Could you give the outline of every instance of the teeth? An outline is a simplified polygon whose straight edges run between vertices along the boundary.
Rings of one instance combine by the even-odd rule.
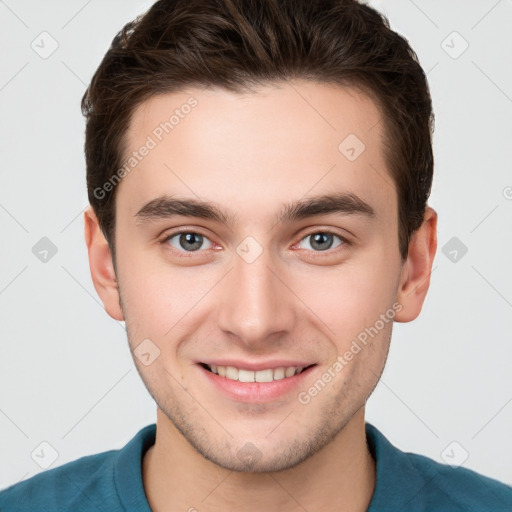
[[[254,382],[255,380],[255,372],[253,371],[245,370],[241,369],[238,373],[238,380],[241,382]],[[235,380],[237,379],[232,379]]]
[[[255,381],[258,382],[272,382],[274,379],[274,373],[272,369],[267,369],[269,370],[264,370],[256,371],[255,374]]]
[[[281,367],[274,370],[274,380],[279,380],[285,378],[285,368]]]
[[[295,375],[297,368],[293,367],[287,367],[285,371],[285,377],[290,377],[294,375]]]
[[[271,382],[275,380],[279,380],[296,375],[302,372],[305,367],[281,367],[274,369],[269,369],[254,371],[242,369],[238,369],[232,366],[208,365],[208,366],[212,372],[228,379],[243,382]]]
[[[231,366],[227,366],[226,369],[226,378],[233,380],[238,380],[239,376],[239,370],[236,368]]]

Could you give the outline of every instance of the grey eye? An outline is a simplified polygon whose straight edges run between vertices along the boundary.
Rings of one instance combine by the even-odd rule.
[[[171,246],[178,250],[183,250],[187,252],[195,252],[199,250],[202,246],[205,241],[211,243],[209,239],[198,233],[190,232],[181,232],[183,233],[178,233],[169,237],[168,241]]]
[[[342,239],[337,235],[333,233],[325,232],[316,232],[308,235],[302,239],[301,243],[305,240],[311,239],[310,246],[313,250],[318,251],[325,251],[333,247],[334,239],[337,238],[340,242],[336,245],[334,247],[337,247],[343,243]]]

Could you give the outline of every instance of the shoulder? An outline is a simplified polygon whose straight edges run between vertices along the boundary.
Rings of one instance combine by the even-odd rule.
[[[377,473],[377,483],[369,511],[374,512],[402,508],[411,511],[445,512],[456,511],[495,512],[512,510],[512,487],[471,470],[439,463],[422,455],[404,452],[394,446],[372,425],[366,424],[368,445],[376,461]]]
[[[141,472],[141,458],[150,445],[154,443],[155,425],[149,425],[138,432],[123,448],[85,456],[52,469],[44,471],[28,479],[0,491],[0,512],[27,512],[36,510],[42,512],[108,510],[112,512],[124,510],[127,503],[136,505],[135,509],[142,511],[149,510],[143,488]]]
[[[26,480],[13,485],[0,492],[0,508],[1,512],[31,510],[35,507],[42,511],[52,511],[59,510],[64,507],[69,509],[83,501],[92,500],[88,508],[93,510],[96,506],[96,499],[101,503],[107,500],[113,477],[113,462],[118,451],[113,450],[97,454],[86,456],[52,469],[44,471]],[[82,510],[79,505],[75,510]],[[84,511],[88,507],[83,507]]]
[[[439,463],[429,458],[417,454],[407,453],[405,455],[418,474],[422,476],[426,486],[426,492],[432,496],[427,497],[434,503],[452,503],[458,507],[454,510],[477,511],[490,511],[494,512],[512,510],[512,487],[476,472],[462,467],[454,467]]]

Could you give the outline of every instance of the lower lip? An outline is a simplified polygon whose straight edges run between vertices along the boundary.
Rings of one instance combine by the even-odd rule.
[[[303,370],[300,374],[274,381],[261,383],[257,382],[252,382],[246,383],[229,379],[210,372],[200,365],[198,365],[200,370],[210,382],[229,397],[235,400],[245,402],[262,403],[276,400],[297,389],[311,371],[313,371],[316,365]]]

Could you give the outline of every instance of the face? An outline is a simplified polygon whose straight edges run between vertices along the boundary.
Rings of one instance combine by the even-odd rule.
[[[133,357],[144,383],[166,417],[200,454],[230,470],[273,471],[292,467],[327,445],[364,406],[384,367],[394,316],[402,306],[396,301],[402,273],[398,239],[397,195],[383,155],[381,114],[372,99],[354,89],[299,81],[262,87],[255,93],[236,94],[220,89],[196,89],[154,97],[136,109],[127,135],[126,158],[136,152],[137,162],[118,185],[116,204],[116,260],[120,297],[131,349],[143,357]]]

